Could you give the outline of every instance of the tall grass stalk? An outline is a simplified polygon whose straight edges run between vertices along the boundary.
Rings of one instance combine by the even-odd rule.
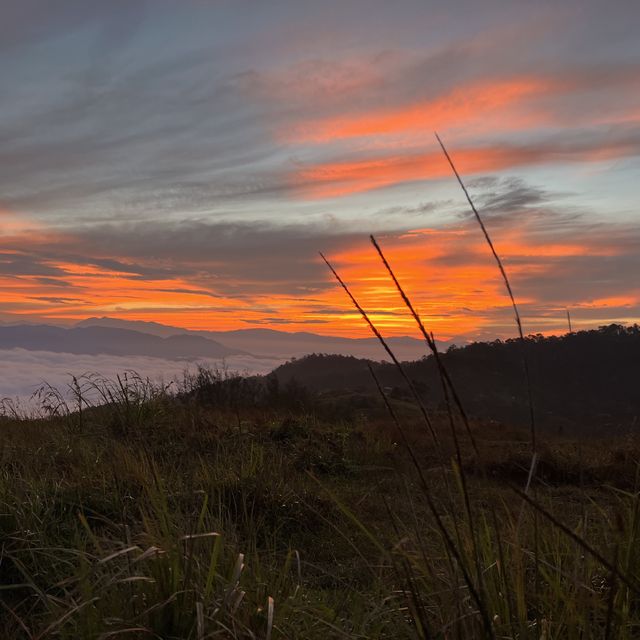
[[[535,453],[537,445],[536,440],[536,429],[534,407],[528,361],[526,354],[526,344],[520,315],[510,282],[502,261],[494,246],[493,242],[483,221],[464,183],[439,135],[435,133],[436,138],[444,154],[446,159],[454,174],[480,227],[484,237],[496,262],[504,283],[513,308],[515,320],[522,347],[523,366],[529,406],[531,442],[532,449]]]

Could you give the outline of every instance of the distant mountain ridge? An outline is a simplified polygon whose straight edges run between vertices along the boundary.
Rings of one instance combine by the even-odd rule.
[[[190,330],[154,322],[132,321],[103,317],[83,320],[69,327],[46,324],[0,324],[0,349],[22,348],[26,350],[89,355],[146,356],[168,359],[196,360],[200,358],[219,359],[235,355],[278,359],[282,361],[311,354],[335,354],[380,361],[389,359],[376,338],[353,338],[315,334],[310,332],[288,332],[265,328],[249,328],[224,331]],[[388,337],[388,342],[398,358],[405,361],[417,360],[428,353],[422,340],[406,337]],[[452,342],[439,342],[440,349],[446,350]]]
[[[199,358],[222,358],[233,355],[245,355],[244,351],[223,345],[216,341],[198,335],[172,335],[164,337],[124,328],[93,326],[80,326],[65,328],[48,325],[10,325],[0,327],[0,348],[7,349],[18,348],[59,353],[94,355],[145,356],[174,360],[179,359],[191,360]]]
[[[309,332],[288,332],[265,328],[251,328],[223,331],[190,330],[152,322],[123,320],[115,318],[105,317],[87,319],[77,323],[75,327],[85,327],[98,326],[114,328],[126,328],[162,337],[177,335],[194,335],[217,341],[229,348],[247,352],[253,355],[286,358],[299,357],[313,353],[322,353],[348,355],[375,360],[387,360],[387,356],[376,338],[350,338],[317,334]],[[422,340],[406,337],[388,337],[388,342],[398,358],[402,360],[417,360],[428,353]],[[438,341],[439,348],[445,350],[454,343],[453,341]]]

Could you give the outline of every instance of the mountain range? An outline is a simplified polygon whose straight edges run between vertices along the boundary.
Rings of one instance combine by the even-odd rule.
[[[20,348],[33,351],[46,351],[60,353],[83,354],[93,355],[144,356],[171,359],[221,358],[244,353],[239,350],[227,347],[213,340],[195,335],[173,335],[162,337],[130,329],[93,326],[79,326],[68,328],[46,325],[15,325],[0,327],[0,348],[7,349]]]
[[[288,359],[315,353],[347,355],[374,360],[388,360],[376,338],[351,338],[323,335],[307,332],[288,332],[262,328],[253,328],[225,331],[190,330],[154,322],[130,321],[107,317],[85,319],[68,328],[45,324],[22,324],[0,325],[0,349],[22,348],[27,350],[77,354],[132,356],[147,356],[175,360],[195,360],[199,358],[219,359],[235,355]],[[424,342],[410,337],[391,337],[387,341],[400,360],[416,360],[426,354]],[[440,348],[445,349],[452,343],[440,342]]]

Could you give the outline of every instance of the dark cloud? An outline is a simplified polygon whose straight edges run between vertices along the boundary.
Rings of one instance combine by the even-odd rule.
[[[126,262],[109,258],[100,258],[88,256],[77,255],[73,256],[70,255],[60,256],[63,260],[81,264],[86,263],[103,269],[106,271],[110,271],[123,273],[146,280],[160,280],[175,275],[175,271],[169,268],[147,264],[143,264],[132,262]]]
[[[283,326],[290,325],[308,324],[312,325],[321,324],[327,324],[331,321],[320,319],[288,319],[280,317],[268,317],[258,320],[250,320],[240,319],[241,322],[252,325],[279,325]]]
[[[577,194],[552,190],[542,186],[531,183],[520,177],[500,177],[488,175],[468,181],[468,188],[473,201],[489,229],[499,230],[503,227],[509,228],[519,225],[526,229],[531,242],[539,241],[543,243],[555,234],[571,232],[577,228],[585,231],[589,224],[589,212],[585,207],[574,204],[573,199]],[[471,223],[472,228],[476,226],[475,216],[469,206],[458,206],[456,216]]]
[[[243,314],[247,312],[247,306],[203,306],[199,305],[194,307],[186,306],[181,306],[180,311],[184,313],[194,312],[210,314],[213,318],[220,314],[224,315],[233,314]],[[177,309],[173,306],[159,306],[146,307],[142,305],[135,306],[135,316],[142,315],[152,318],[163,313],[174,313]],[[259,305],[255,305],[250,309],[262,313],[274,313],[277,311],[270,307]],[[120,314],[124,317],[131,313],[131,308],[116,305],[113,309],[115,313]]]
[[[313,310],[306,313],[309,315],[316,314],[320,315],[337,316],[346,314],[344,309],[340,309],[324,307],[313,308]],[[378,316],[386,316],[393,317],[405,315],[404,310],[400,311],[396,311],[383,309],[379,309],[374,312]]]
[[[482,209],[483,213],[509,214],[520,209],[547,204],[551,198],[557,199],[560,194],[552,194],[546,189],[528,184],[524,179],[517,177],[500,178],[493,176],[488,176],[470,181],[468,186]]]
[[[346,249],[355,241],[364,238],[364,234],[345,231],[341,233],[340,227],[329,228],[312,225],[286,225],[261,222],[241,223],[184,220],[178,223],[147,222],[143,224],[117,225],[99,225],[79,233],[75,241],[93,255],[111,255],[138,263],[148,261],[162,266],[163,272],[189,277],[194,281],[207,284],[210,290],[232,296],[251,296],[257,293],[293,293],[323,289],[327,287],[326,269],[318,258],[318,251]]]
[[[63,297],[47,296],[30,296],[29,298],[33,300],[45,302],[56,305],[61,304],[68,304],[81,303],[85,301],[80,298]]]
[[[388,217],[392,218],[409,216],[413,218],[427,216],[431,214],[440,212],[453,204],[453,200],[439,200],[441,201],[423,202],[416,205],[408,206],[394,206],[379,210],[376,215],[384,218]]]
[[[568,306],[590,300],[614,298],[628,298],[632,300],[640,294],[640,287],[637,280],[637,275],[640,271],[640,232],[636,229],[628,229],[629,234],[633,235],[634,250],[629,253],[618,253],[614,255],[585,255],[545,258],[538,261],[545,264],[544,273],[536,273],[536,269],[531,269],[531,273],[521,273],[514,277],[514,282],[523,294],[545,302]],[[510,261],[515,265],[518,261]]]
[[[216,298],[222,298],[223,296],[216,294],[206,290],[200,289],[172,288],[174,289],[158,288],[154,291],[165,293],[174,293],[195,295],[202,296],[206,296]]]
[[[62,276],[67,275],[65,271],[59,267],[50,265],[34,256],[9,254],[0,254],[0,273],[4,275],[17,276],[21,275],[34,276]]]
[[[37,277],[33,279],[34,281],[45,286],[71,288],[75,288],[74,284],[66,280],[59,278]]]

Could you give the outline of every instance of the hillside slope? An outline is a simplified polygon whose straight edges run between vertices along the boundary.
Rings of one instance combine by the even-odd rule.
[[[529,336],[523,348],[529,364],[536,419],[540,425],[557,429],[593,428],[614,430],[634,428],[640,415],[640,395],[637,390],[637,376],[640,365],[640,326],[609,325],[596,330],[578,332],[558,337]],[[530,417],[523,371],[522,344],[517,340],[498,341],[488,343],[473,343],[464,347],[450,349],[441,355],[468,412],[481,417],[526,425]],[[353,358],[315,355],[288,363],[275,370],[274,374],[284,385],[293,378],[302,385],[317,391],[337,390],[376,391],[366,361]],[[441,386],[433,356],[404,364],[408,374],[416,384],[428,405],[434,407],[443,405]],[[370,363],[382,383],[398,395],[407,395],[408,391],[395,367],[386,363]]]

